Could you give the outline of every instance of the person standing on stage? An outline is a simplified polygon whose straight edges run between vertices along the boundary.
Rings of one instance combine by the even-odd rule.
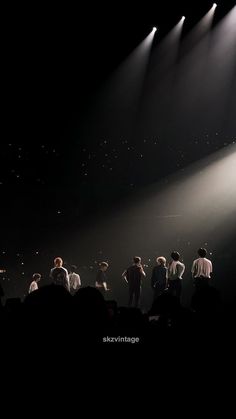
[[[172,260],[170,263],[168,269],[168,285],[169,293],[174,296],[175,296],[179,299],[180,299],[182,290],[182,277],[185,270],[185,265],[179,261],[180,257],[180,254],[176,251],[175,251],[171,253],[171,256]]]
[[[66,270],[63,266],[63,262],[62,258],[58,257],[57,256],[54,260],[54,267],[50,272],[50,277],[55,285],[61,285],[65,287],[69,292],[70,290],[69,277],[67,269]]]
[[[193,261],[192,270],[191,270],[195,285],[197,289],[208,286],[211,278],[212,270],[212,262],[208,259],[206,258],[207,254],[207,250],[204,248],[199,248],[198,250],[198,254],[199,258]]]
[[[69,275],[70,291],[73,296],[78,290],[81,286],[81,280],[79,274],[78,274],[75,272],[77,268],[75,265],[72,265],[71,268]]]
[[[38,283],[41,279],[41,274],[37,273],[34,273],[32,277],[32,281],[29,288],[28,292],[29,294],[34,291],[37,290],[38,290]]]
[[[161,256],[156,259],[157,264],[153,269],[151,279],[151,285],[154,292],[154,301],[156,300],[158,296],[160,296],[167,287],[168,284],[167,275],[168,270],[166,266],[166,260],[165,258]]]
[[[134,306],[137,307],[139,306],[140,300],[142,281],[143,278],[146,277],[146,273],[145,273],[142,265],[141,264],[141,258],[137,256],[136,255],[133,259],[133,265],[123,272],[122,276],[128,284],[129,286],[129,293],[128,306],[131,307],[134,299]]]
[[[107,262],[101,262],[99,265],[99,269],[97,273],[96,278],[95,287],[101,291],[103,293],[104,293],[110,290],[109,289],[107,285],[107,276],[106,272],[109,266]]]

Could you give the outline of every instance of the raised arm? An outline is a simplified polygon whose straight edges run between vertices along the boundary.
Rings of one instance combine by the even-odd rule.
[[[182,262],[181,265],[178,266],[179,272],[179,276],[178,274],[179,278],[182,278],[183,273],[184,275],[185,270],[185,266]]]
[[[122,274],[122,278],[128,283],[127,272],[127,270],[125,270]]]
[[[196,266],[196,262],[194,261],[192,265],[191,271],[192,275],[192,279],[193,278],[195,277]]]
[[[142,265],[140,265],[141,276],[142,275],[144,277],[146,277],[146,274],[144,270]]]

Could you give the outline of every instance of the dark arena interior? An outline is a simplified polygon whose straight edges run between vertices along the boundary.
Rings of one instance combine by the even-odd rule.
[[[106,4],[63,6],[33,6],[25,11],[23,4],[4,10],[4,34],[2,44],[3,98],[0,178],[1,210],[0,274],[1,304],[0,316],[2,335],[29,335],[36,327],[41,339],[50,329],[52,316],[56,316],[55,337],[59,339],[58,326],[68,341],[74,344],[83,341],[104,346],[119,345],[134,346],[147,343],[163,345],[183,333],[200,342],[204,335],[219,338],[235,327],[236,303],[236,9],[235,1],[199,1],[179,2],[149,1],[146,5],[117,1]],[[72,264],[82,284],[72,293],[50,275],[56,257],[62,257],[64,267],[70,273]],[[127,303],[131,281],[123,272],[133,265],[133,256],[139,256],[145,276],[140,279],[141,294],[135,306]],[[213,267],[210,279],[201,272],[198,279],[207,279],[207,285],[198,291],[192,266],[199,248],[205,249]],[[151,280],[157,257],[166,258],[167,283],[163,291],[155,300]],[[185,269],[183,275],[173,277],[181,284],[181,295],[171,294],[171,254],[176,250]],[[34,272],[42,275],[37,289],[28,293]],[[101,280],[96,280],[102,261],[109,265]],[[65,318],[73,318],[68,328]],[[34,328],[28,326],[33,317]]]

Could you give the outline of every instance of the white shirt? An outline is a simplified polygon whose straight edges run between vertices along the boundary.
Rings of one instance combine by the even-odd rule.
[[[76,290],[81,286],[81,282],[79,274],[72,272],[74,273],[70,273],[69,275],[70,289]]]
[[[30,294],[32,292],[38,289],[38,285],[36,281],[32,281],[30,285],[28,293]]]
[[[61,266],[59,267],[55,266],[57,267],[52,268],[50,272],[50,277],[56,285],[61,285],[65,287],[68,291],[70,291],[70,287],[68,271],[63,267]]]
[[[182,279],[182,276],[185,270],[185,265],[179,261],[175,261],[173,260],[170,264],[168,270],[168,279],[171,280]]]
[[[191,271],[192,273],[194,278],[203,276],[201,277],[209,278],[211,277],[212,269],[212,262],[209,260],[205,258],[199,258],[195,260],[194,260]]]

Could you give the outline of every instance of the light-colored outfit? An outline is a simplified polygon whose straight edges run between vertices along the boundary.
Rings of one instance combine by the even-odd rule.
[[[32,292],[36,290],[38,290],[38,285],[36,281],[32,281],[30,285],[28,293],[30,294]]]
[[[211,279],[212,267],[212,262],[206,258],[201,258],[201,257],[193,261],[192,269],[191,271],[194,278],[201,278],[199,277],[207,278]]]
[[[70,291],[74,292],[78,290],[81,285],[81,280],[79,274],[72,272],[74,273],[70,273],[69,275]]]

